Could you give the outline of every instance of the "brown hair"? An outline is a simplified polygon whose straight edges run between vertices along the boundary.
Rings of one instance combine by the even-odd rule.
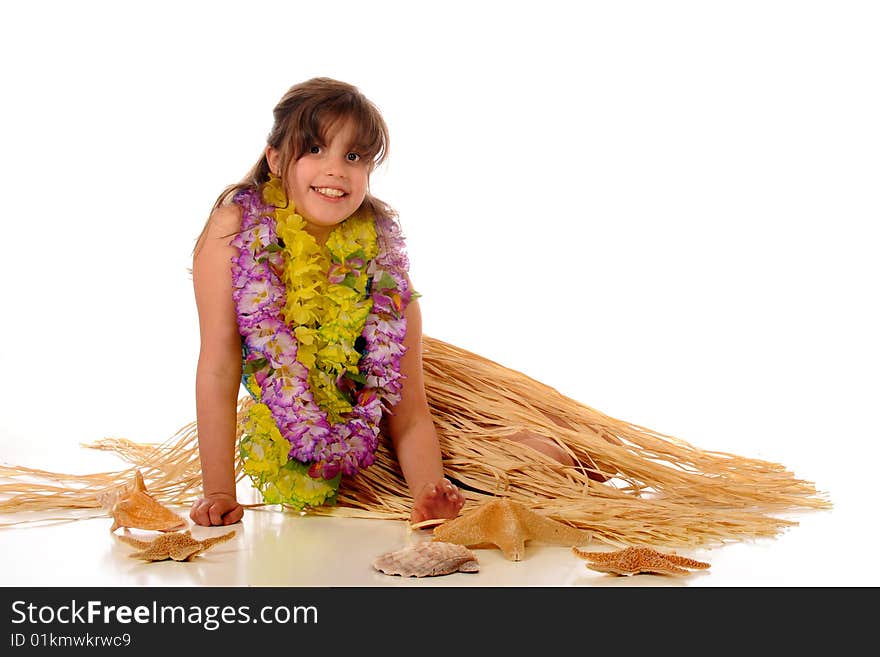
[[[280,170],[285,173],[290,164],[304,155],[312,145],[325,142],[327,133],[340,120],[353,120],[355,128],[355,142],[352,146],[370,163],[370,172],[387,158],[389,143],[388,128],[378,108],[353,85],[325,77],[316,77],[294,85],[283,96],[273,110],[274,122],[265,144],[280,151]],[[215,201],[212,211],[229,201],[238,190],[257,187],[269,179],[270,169],[264,150],[259,159],[240,182],[227,186]],[[359,209],[369,211],[375,216],[395,217],[396,213],[389,205],[373,196],[368,191]],[[203,236],[207,229],[207,221],[196,242]]]

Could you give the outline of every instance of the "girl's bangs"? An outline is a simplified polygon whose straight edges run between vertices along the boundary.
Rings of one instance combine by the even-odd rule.
[[[359,103],[340,99],[342,102],[316,106],[302,117],[303,121],[294,150],[297,158],[306,153],[311,145],[327,143],[334,128],[348,121],[354,124],[354,138],[349,147],[378,166],[384,160],[387,150],[387,136],[383,122],[374,110]]]

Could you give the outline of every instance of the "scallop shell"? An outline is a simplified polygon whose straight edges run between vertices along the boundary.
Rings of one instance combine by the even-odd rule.
[[[405,577],[420,577],[444,575],[456,572],[464,572],[471,573],[479,571],[479,563],[474,553],[464,546],[440,541],[421,541],[402,549],[379,556],[372,563],[373,568],[387,575],[399,575]]]
[[[112,532],[121,527],[163,531],[173,531],[185,528],[188,524],[184,519],[157,501],[147,492],[141,472],[136,470],[133,484],[126,489],[113,504],[110,511],[114,521],[110,531]]]

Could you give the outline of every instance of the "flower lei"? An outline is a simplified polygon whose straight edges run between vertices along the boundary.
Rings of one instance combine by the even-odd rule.
[[[233,199],[242,209],[242,230],[230,243],[239,250],[232,262],[233,294],[243,351],[243,383],[255,401],[244,420],[240,448],[245,470],[268,503],[288,504],[299,509],[334,502],[342,474],[352,475],[373,463],[382,415],[399,401],[402,385],[400,369],[406,325],[404,311],[412,296],[406,276],[408,265],[399,228],[391,218],[354,215],[333,229],[323,250],[305,229],[305,222],[286,199],[280,179],[273,176],[258,189],[240,190]]]

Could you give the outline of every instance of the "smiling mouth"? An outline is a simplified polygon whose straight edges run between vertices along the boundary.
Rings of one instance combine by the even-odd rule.
[[[326,187],[312,187],[311,189],[315,191],[323,196],[330,198],[341,198],[347,194],[344,191],[339,189]]]

